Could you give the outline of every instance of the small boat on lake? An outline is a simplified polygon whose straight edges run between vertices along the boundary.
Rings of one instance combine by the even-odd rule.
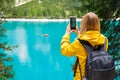
[[[41,34],[41,36],[46,37],[48,37],[48,34]]]

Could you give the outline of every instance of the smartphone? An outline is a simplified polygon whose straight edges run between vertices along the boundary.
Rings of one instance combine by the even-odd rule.
[[[71,30],[77,29],[76,28],[76,17],[75,16],[71,16],[70,19],[70,26]]]

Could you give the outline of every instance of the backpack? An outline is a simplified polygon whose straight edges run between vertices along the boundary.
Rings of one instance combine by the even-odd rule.
[[[79,41],[87,51],[88,53],[88,55],[86,61],[85,72],[85,76],[87,79],[88,80],[113,80],[115,75],[115,67],[114,62],[109,54],[109,53],[106,52],[106,40],[105,38],[105,43],[102,45],[96,45],[95,47],[91,47],[93,46],[87,41],[82,40],[78,39]],[[80,66],[78,58],[77,58],[75,66],[74,75],[75,77],[77,66],[79,63],[80,75],[81,75],[81,71],[80,67],[82,66]],[[81,76],[81,80],[82,80],[82,76]]]

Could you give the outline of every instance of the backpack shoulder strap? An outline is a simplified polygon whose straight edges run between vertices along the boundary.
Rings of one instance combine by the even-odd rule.
[[[83,40],[81,40],[78,38],[79,41],[88,52],[89,54],[91,50],[92,52],[94,49],[92,45],[87,41]]]
[[[77,57],[75,58],[77,58],[75,63],[74,66],[74,77],[75,77],[78,64],[79,64],[79,61]]]
[[[106,51],[106,49],[107,39],[105,37],[104,44],[103,46],[102,44],[101,50]]]
[[[74,68],[75,66],[74,72],[74,76],[75,78],[77,67],[78,66],[79,66],[80,74],[81,80],[82,80],[82,76],[81,65],[79,64],[79,60],[77,56],[76,59],[77,57],[75,64]]]

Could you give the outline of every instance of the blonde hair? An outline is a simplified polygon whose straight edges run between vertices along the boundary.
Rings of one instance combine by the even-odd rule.
[[[98,16],[94,13],[92,12],[91,12],[87,13],[87,14],[83,16],[80,28],[80,34],[82,34],[87,31],[92,30],[101,32],[100,31],[100,22]]]

